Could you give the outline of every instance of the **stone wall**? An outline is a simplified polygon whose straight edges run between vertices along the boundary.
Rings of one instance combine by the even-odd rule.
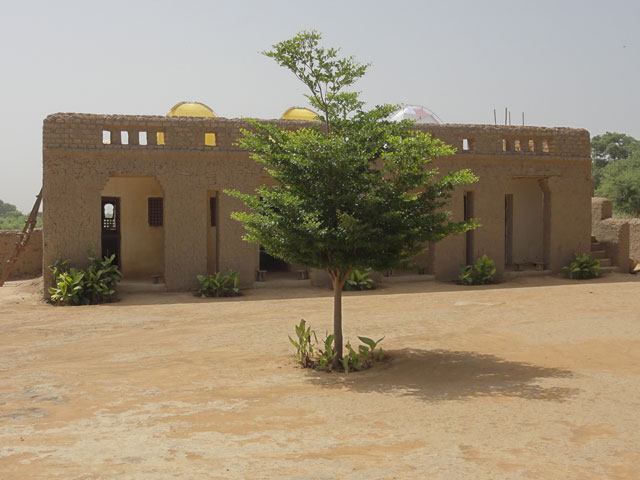
[[[32,234],[26,248],[22,251],[11,271],[9,278],[11,280],[36,277],[42,275],[43,255],[42,229],[35,229]],[[0,230],[0,275],[2,275],[5,267],[5,263],[13,253],[20,231],[16,230]]]
[[[81,267],[86,261],[86,252],[90,245],[101,245],[100,200],[102,191],[109,178],[115,176],[154,176],[164,192],[165,210],[164,240],[165,276],[168,289],[181,290],[195,287],[195,275],[206,271],[209,262],[207,227],[208,192],[220,192],[231,188],[249,193],[268,179],[263,168],[235,145],[241,128],[252,128],[247,121],[237,119],[74,114],[55,114],[45,118],[43,133],[44,262],[51,262],[61,255]],[[481,178],[479,182],[464,189],[474,192],[474,216],[478,217],[482,226],[473,233],[472,257],[476,258],[485,253],[495,260],[499,275],[504,271],[505,243],[505,194],[518,193],[518,180],[533,181],[543,193],[544,201],[540,251],[547,268],[558,271],[571,260],[575,251],[588,251],[591,219],[589,206],[593,188],[590,172],[589,133],[585,130],[562,128],[443,124],[414,126],[457,148],[457,153],[434,163],[443,172],[468,167]],[[229,218],[230,212],[243,208],[240,202],[226,195],[219,195],[216,243],[219,271],[229,267],[239,271],[244,287],[252,284],[258,263],[258,248],[241,240],[243,227]],[[465,239],[464,235],[440,241],[430,252],[428,269],[440,279],[456,278],[459,263],[465,263]],[[450,208],[455,220],[462,220],[464,190],[454,192]],[[310,123],[285,120],[268,120],[293,129]],[[206,134],[215,134],[215,146],[204,143]],[[74,215],[67,214],[70,204]]]

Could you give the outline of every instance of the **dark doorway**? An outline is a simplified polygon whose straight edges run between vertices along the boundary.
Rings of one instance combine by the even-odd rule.
[[[263,246],[261,244],[260,249],[260,255],[259,259],[260,265],[260,270],[264,270],[268,272],[274,272],[278,271],[285,272],[289,270],[287,262],[281,259],[275,257],[269,254],[265,251]]]
[[[102,197],[101,206],[101,211],[102,229],[101,238],[102,248],[101,253],[103,257],[108,256],[115,255],[115,259],[113,263],[122,268],[120,261],[120,199],[116,197]]]
[[[506,194],[505,197],[505,265],[513,265],[513,215],[514,203],[513,194]]]

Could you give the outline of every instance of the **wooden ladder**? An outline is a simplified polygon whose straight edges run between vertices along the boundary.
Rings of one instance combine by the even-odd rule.
[[[10,274],[21,252],[27,245],[31,235],[36,225],[38,212],[42,201],[42,188],[39,193],[29,216],[21,233],[18,234],[18,239],[12,254],[10,258],[6,261],[0,282],[0,287],[3,286]]]

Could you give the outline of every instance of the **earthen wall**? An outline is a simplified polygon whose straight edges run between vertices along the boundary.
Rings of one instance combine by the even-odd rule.
[[[43,255],[42,229],[35,229],[32,233],[27,245],[20,254],[10,273],[9,280],[25,278],[32,278],[42,275],[43,269],[42,257]],[[20,231],[16,230],[0,230],[0,277],[5,269],[5,263],[13,253]]]
[[[100,195],[109,178],[116,175],[155,176],[164,192],[165,217],[164,232],[165,277],[168,289],[177,290],[194,288],[196,274],[204,273],[211,264],[212,243],[217,250],[217,270],[232,268],[239,271],[244,285],[249,286],[253,281],[258,264],[258,247],[241,240],[244,228],[229,217],[231,211],[244,208],[240,201],[218,193],[218,221],[214,244],[208,222],[208,196],[211,191],[222,192],[228,188],[251,192],[267,179],[263,168],[235,145],[241,128],[251,128],[247,121],[218,118],[200,118],[71,114],[56,114],[45,118],[43,135],[44,191],[44,265],[60,257],[69,258],[75,263],[86,262],[86,250],[90,244],[100,245]],[[593,189],[590,173],[589,133],[583,129],[442,124],[415,126],[458,149],[455,155],[435,161],[442,172],[470,168],[480,179],[478,183],[463,188],[474,192],[474,213],[482,225],[474,234],[473,256],[478,257],[485,253],[495,260],[499,274],[504,270],[505,195],[517,179],[535,181],[545,193],[543,255],[546,266],[557,272],[571,259],[573,252],[588,249],[591,222],[590,201]],[[441,279],[455,278],[459,264],[465,261],[465,237],[456,236],[436,244],[424,262]],[[463,218],[463,189],[454,193],[450,207],[455,220]],[[305,122],[272,120],[290,128],[309,125]],[[205,145],[206,133],[215,133],[215,146]]]

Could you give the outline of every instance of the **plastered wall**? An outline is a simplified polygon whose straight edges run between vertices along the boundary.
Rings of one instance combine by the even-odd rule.
[[[12,269],[9,278],[11,280],[36,277],[41,275],[43,271],[42,260],[42,229],[35,229],[32,233],[26,248],[23,249]],[[5,269],[5,263],[13,253],[20,231],[16,230],[0,230],[0,277]]]
[[[221,193],[230,188],[250,193],[265,180],[264,169],[234,145],[240,129],[251,127],[246,121],[220,118],[200,118],[71,114],[55,114],[45,118],[43,131],[44,221],[44,265],[59,257],[69,258],[81,267],[86,261],[86,252],[90,245],[100,243],[100,196],[109,178],[116,176],[155,176],[164,193],[164,275],[168,289],[179,290],[195,288],[197,275],[211,269],[211,257],[216,256],[216,270],[223,270],[228,267],[239,271],[243,287],[252,285],[258,264],[258,246],[242,242],[243,227],[230,218],[230,212],[244,208],[241,202]],[[485,253],[495,260],[499,275],[504,269],[504,195],[513,189],[514,179],[539,182],[545,190],[543,255],[548,268],[558,272],[571,258],[574,251],[588,251],[591,219],[590,203],[593,187],[590,175],[589,133],[583,129],[444,124],[415,126],[459,149],[455,155],[434,162],[441,172],[469,167],[480,179],[478,183],[463,188],[474,192],[474,212],[482,225],[474,234],[473,251],[475,258]],[[440,279],[456,278],[459,263],[465,263],[465,236],[461,235],[440,241],[421,262]],[[209,225],[209,194],[217,191],[218,217],[214,236]],[[463,189],[455,192],[450,208],[456,221],[463,218]],[[205,133],[216,133],[216,146],[208,146],[204,143]],[[275,120],[288,128],[296,128],[307,123]],[[158,132],[164,135],[165,145],[155,145]],[[139,132],[145,132],[148,145],[139,144]],[[126,130],[129,144],[121,144]],[[110,143],[104,142],[107,131]]]

